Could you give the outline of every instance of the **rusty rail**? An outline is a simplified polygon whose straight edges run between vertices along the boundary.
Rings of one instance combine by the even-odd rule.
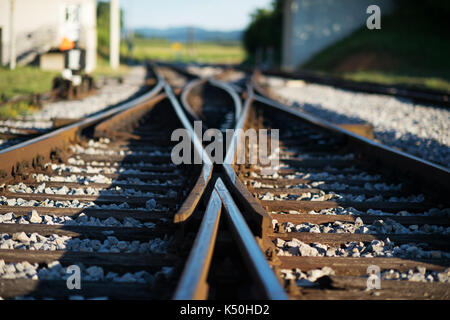
[[[189,197],[189,201],[185,202],[179,212],[175,215],[174,220],[176,222],[181,222],[186,220],[191,216],[207,185],[212,175],[213,165],[209,157],[205,151],[191,124],[184,113],[178,101],[169,85],[164,82],[164,89],[170,100],[175,110],[184,127],[188,132],[194,147],[194,151],[201,160],[202,158],[202,167],[201,171],[202,173],[199,177],[191,193],[192,197]]]
[[[181,101],[183,106],[188,113],[191,118],[198,121],[200,118],[189,102],[188,100],[188,96],[194,88],[204,84],[208,83],[216,87],[221,89],[229,94],[233,101],[234,107],[234,122],[237,123],[241,114],[242,110],[242,105],[241,101],[234,88],[230,85],[224,82],[212,79],[200,78],[202,79],[195,79],[190,81],[184,88],[181,95]]]
[[[208,207],[203,218],[201,226],[188,260],[184,268],[183,274],[174,299],[202,299],[207,297],[207,284],[205,283],[214,246],[214,242],[217,235],[218,222],[220,217],[220,202],[223,205],[235,238],[242,251],[242,255],[263,296],[269,299],[287,299],[285,292],[265,259],[259,246],[227,189],[219,176],[216,181],[208,203]],[[233,89],[227,85],[214,82],[229,92],[233,97],[236,113],[241,116],[236,127],[242,127],[245,117],[237,94],[231,94]],[[211,161],[205,152],[198,138],[188,123],[184,125],[189,128],[192,137],[200,152],[204,154],[203,159],[207,159],[208,165],[212,165]],[[164,85],[175,108],[182,114],[181,107],[167,84]],[[238,184],[239,193],[246,193],[247,199],[252,197],[238,179],[232,185]],[[190,87],[184,90],[184,97],[188,89],[205,81],[203,80],[195,80],[190,83]],[[269,222],[269,216],[264,213],[265,227]],[[262,215],[264,211],[260,205],[257,209]],[[250,99],[245,102],[248,110]],[[234,153],[234,148],[227,153]],[[232,139],[237,142],[237,137]],[[185,119],[184,115],[179,117]]]
[[[206,282],[216,241],[220,219],[222,203],[217,191],[213,190],[209,199],[208,205],[191,251],[174,296],[174,300],[200,300],[207,299],[208,295],[208,286]]]
[[[219,195],[222,201],[230,227],[237,242],[242,252],[244,258],[250,270],[254,271],[252,274],[256,283],[258,284],[260,289],[267,299],[278,300],[287,300],[288,298],[283,288],[270,267],[263,253],[255,240],[253,234],[247,225],[243,217],[231,195],[220,178],[218,178],[215,185],[215,190]]]
[[[43,135],[4,149],[0,151],[0,174],[5,175],[14,175],[22,165],[30,166],[40,160],[36,159],[40,157],[44,159],[48,159],[51,152],[58,148],[64,148],[70,141],[74,141],[76,137],[83,129],[93,125],[109,117],[118,113],[135,107],[138,105],[146,103],[155,103],[149,101],[162,89],[163,83],[158,79],[157,85],[151,90],[143,95],[109,110],[64,127]]]

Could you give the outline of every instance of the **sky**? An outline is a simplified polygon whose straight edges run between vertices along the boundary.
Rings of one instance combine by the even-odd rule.
[[[266,8],[270,6],[272,0],[120,0],[120,6],[125,12],[125,28],[150,27],[162,28],[186,26],[196,26],[211,30],[220,30],[227,31],[244,29],[250,21],[250,14],[257,8]]]

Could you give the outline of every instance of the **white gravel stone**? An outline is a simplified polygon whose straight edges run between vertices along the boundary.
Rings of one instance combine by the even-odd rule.
[[[370,209],[365,212],[357,210],[352,207],[342,208],[344,207],[337,207],[335,208],[325,209],[318,211],[309,211],[308,214],[312,214],[319,215],[317,214],[330,215],[360,215],[364,214],[382,216],[391,216],[395,215],[400,216],[427,216],[446,217],[450,217],[450,208],[442,209],[433,208],[425,212],[421,213],[410,213],[406,211],[400,211],[396,213],[390,213],[379,210]],[[288,212],[283,211],[279,212],[273,211],[269,213],[277,214],[275,213],[286,214],[302,214],[301,212],[293,210],[289,210]],[[427,228],[427,225],[424,225],[424,228]]]
[[[351,242],[344,244],[339,247],[334,247],[319,243],[305,244],[297,239],[286,242],[281,246],[274,242],[277,246],[278,250],[277,254],[281,256],[328,256],[359,257],[374,257],[378,256],[383,257],[394,257],[416,259],[427,259],[450,258],[450,253],[436,250],[430,250],[420,244],[404,244],[400,246],[397,246],[387,238],[384,240],[374,240],[369,244]],[[303,252],[299,251],[301,246],[305,248]]]
[[[91,147],[86,148],[79,145],[71,145],[70,147],[73,153],[77,154],[98,155],[102,155],[109,156],[118,155],[122,156],[125,155],[131,155],[154,156],[170,156],[170,152],[163,152],[158,150],[146,152],[146,151],[122,150],[116,151],[105,148]],[[129,171],[132,172],[134,171]]]
[[[48,236],[42,236],[36,233],[28,234],[21,232],[12,235],[4,234],[0,234],[0,249],[42,250],[46,251],[65,250],[87,252],[107,252],[146,253],[167,253],[169,243],[171,242],[171,237],[165,235],[163,239],[159,238],[152,239],[147,242],[131,241],[120,241],[114,236],[109,236],[102,242],[95,239],[84,239],[74,238],[67,236],[60,236],[55,234]]]
[[[324,267],[321,269],[315,269],[307,271],[306,273],[299,269],[281,269],[281,274],[284,279],[288,280],[292,280],[296,281],[297,285],[303,287],[313,287],[318,285],[314,282],[318,279],[325,276],[334,275],[335,273],[333,269],[329,267]]]
[[[425,199],[424,195],[413,195],[406,197],[395,197],[385,198],[379,195],[375,196],[367,197],[364,195],[356,195],[345,193],[339,194],[331,191],[327,193],[321,190],[315,193],[307,192],[298,195],[293,192],[289,194],[289,191],[284,194],[274,195],[269,192],[262,194],[258,194],[258,199],[263,200],[269,201],[274,200],[291,200],[314,201],[327,201],[332,200],[337,201],[370,202],[384,201],[391,202],[423,202]]]
[[[78,199],[64,201],[47,199],[42,201],[38,200],[26,200],[19,198],[7,198],[1,195],[0,200],[0,205],[15,206],[38,207],[46,207],[69,208],[83,208],[106,209],[118,210],[127,209],[139,211],[150,209],[147,201],[146,207],[141,207],[131,208],[129,204],[125,202],[118,204],[114,203],[101,205],[97,204],[93,201],[90,201],[81,203]],[[151,199],[151,209],[166,212],[170,209],[169,208],[156,203],[157,200]]]
[[[151,199],[147,201],[146,204],[146,208],[150,210],[151,210],[155,209],[157,204],[155,200],[156,199]]]
[[[64,101],[55,102],[44,106],[44,108],[38,113],[32,116],[35,119],[42,119],[44,120],[59,117],[63,114],[65,118],[78,118],[86,116],[101,110],[107,107],[118,103],[125,100],[137,92],[144,84],[146,72],[144,67],[140,66],[136,67],[131,67],[130,72],[123,77],[123,82],[121,83],[114,80],[109,80],[107,84],[103,84],[96,95],[89,96],[82,100]]]
[[[0,279],[27,279],[40,280],[66,280],[71,274],[67,273],[65,267],[58,261],[49,262],[46,267],[40,267],[37,263],[31,264],[25,261],[17,263],[5,263],[5,260],[0,259]],[[140,283],[153,285],[157,277],[163,276],[167,278],[171,278],[172,267],[164,267],[153,275],[144,270],[131,273],[119,274],[112,272],[105,273],[104,269],[99,266],[94,266],[86,267],[82,264],[78,264],[81,271],[81,281],[104,281]]]
[[[324,172],[310,173],[306,170],[302,171],[300,167],[294,174],[284,176],[285,179],[301,179],[316,180],[320,181],[325,179],[332,180],[363,180],[368,182],[377,180],[381,179],[381,175],[372,175],[364,172],[356,174],[346,173],[342,170],[343,174],[331,174],[325,171]],[[280,177],[275,167],[274,170],[267,170],[270,171],[275,171],[275,173],[267,174],[263,175],[255,172],[251,172],[250,178],[261,178],[276,179]],[[334,170],[336,168],[330,168]],[[257,168],[257,166],[254,167]]]
[[[42,222],[42,218],[39,215],[36,210],[31,210],[33,211],[29,214],[28,218],[29,222],[34,223],[40,223]]]
[[[392,219],[388,218],[385,220],[377,220],[372,224],[364,224],[361,218],[357,217],[354,223],[343,223],[339,221],[335,221],[334,223],[322,224],[302,223],[297,225],[290,222],[283,222],[281,225],[286,232],[299,232],[322,233],[343,233],[362,234],[360,233],[369,234],[384,234],[388,233],[399,234],[435,234],[450,235],[450,227],[446,227],[434,225],[427,225],[420,226],[414,225],[407,227],[399,223]],[[274,230],[275,230],[280,228],[279,224],[274,224]]]
[[[428,270],[423,267],[417,267],[412,269],[401,272],[393,269],[386,270],[382,270],[381,275],[381,280],[397,280],[419,282],[433,282],[450,283],[450,267],[440,272]],[[329,267],[324,267],[321,269],[310,270],[305,273],[300,269],[280,269],[283,279],[296,281],[297,285],[303,287],[313,287],[318,285],[314,282],[318,279],[324,276],[335,275],[335,273],[333,269]]]

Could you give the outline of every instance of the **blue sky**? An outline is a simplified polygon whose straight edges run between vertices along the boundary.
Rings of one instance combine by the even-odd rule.
[[[137,27],[156,27],[160,28],[173,27],[192,25],[208,29],[229,31],[245,28],[250,21],[250,14],[257,8],[266,7],[270,6],[271,0],[120,0],[120,7],[125,10],[125,21],[126,27],[136,28]]]

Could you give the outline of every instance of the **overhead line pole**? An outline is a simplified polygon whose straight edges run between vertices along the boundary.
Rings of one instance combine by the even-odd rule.
[[[10,45],[9,47],[10,51],[9,55],[11,56],[9,58],[10,62],[10,70],[14,70],[16,66],[16,44],[14,23],[15,13],[14,15],[15,9],[15,0],[10,0],[10,27],[9,25],[10,31],[10,40],[9,38]]]
[[[119,67],[120,59],[120,11],[119,0],[110,0],[110,65],[112,69],[116,69]]]

